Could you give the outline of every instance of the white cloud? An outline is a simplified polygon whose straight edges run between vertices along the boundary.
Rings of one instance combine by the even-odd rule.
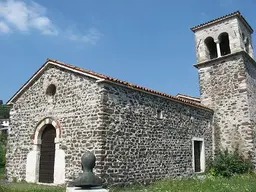
[[[34,19],[31,23],[32,26],[37,29],[41,31],[42,34],[47,35],[56,35],[58,34],[56,29],[52,26],[51,21],[50,22],[49,18],[45,17],[39,17],[35,19]]]
[[[2,1],[0,0],[0,33],[20,32],[25,33],[29,33],[34,30],[39,32],[43,35],[48,35],[63,36],[73,41],[82,42],[89,44],[95,44],[98,42],[102,35],[97,29],[93,28],[89,28],[89,30],[84,34],[74,29],[66,29],[64,30],[57,27],[47,15],[47,9],[39,4],[32,1],[12,0],[6,0]]]
[[[46,13],[46,9],[40,5],[34,2],[28,3],[22,2],[24,1],[12,0],[6,0],[8,1],[0,2],[0,21],[5,22],[6,26],[7,24],[10,29],[11,27],[15,29],[23,32],[27,32],[32,29],[36,29],[37,30],[41,33],[45,35],[58,35],[56,27],[52,24],[51,20],[45,15]]]
[[[11,31],[9,27],[8,28],[8,24],[7,26],[4,22],[0,21],[0,32],[7,33],[9,33]]]
[[[93,45],[97,43],[103,35],[96,29],[95,28],[91,28],[87,31],[88,32],[82,35],[77,34],[69,30],[68,35],[68,36],[70,40],[84,42],[89,44],[93,44]]]

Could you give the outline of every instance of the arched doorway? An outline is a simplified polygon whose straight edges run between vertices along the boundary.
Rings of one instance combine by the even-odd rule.
[[[53,183],[54,181],[54,170],[55,150],[55,144],[56,130],[54,126],[50,124],[47,124],[45,128],[43,130],[41,138],[41,149],[39,167],[39,182],[46,183]]]
[[[26,169],[26,182],[38,182],[46,183],[65,184],[65,151],[59,148],[61,141],[61,130],[60,123],[56,120],[50,117],[46,117],[37,124],[34,131],[33,140],[33,149],[29,152],[27,156]]]

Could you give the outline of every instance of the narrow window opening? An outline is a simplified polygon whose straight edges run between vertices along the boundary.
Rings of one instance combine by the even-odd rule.
[[[225,33],[220,34],[218,40],[219,38],[220,44],[221,57],[222,56],[223,56],[231,53],[230,46],[229,37],[228,33],[225,32]]]
[[[204,40],[206,41],[204,41],[207,48],[206,50],[207,54],[207,56],[211,59],[217,58],[217,50],[216,43],[215,43],[213,38],[211,37],[209,37]]]
[[[47,88],[46,90],[46,94],[50,96],[54,96],[56,92],[56,86],[54,84],[50,84]]]
[[[161,110],[157,110],[157,117],[158,119],[162,119],[163,117],[163,112]]]
[[[245,44],[245,50],[248,54],[249,52],[249,43],[248,38]]]
[[[248,38],[243,34],[245,33],[242,33],[243,43],[244,41],[245,50],[248,54],[249,52],[249,42]]]
[[[243,32],[242,35],[242,39],[245,40],[245,36]]]
[[[204,171],[204,166],[205,168],[204,162],[205,164],[204,159],[204,152],[203,141],[198,140],[194,140],[193,143],[193,154],[194,152],[193,156],[194,170],[196,172],[200,172]]]
[[[248,54],[249,52],[249,42],[247,38],[246,41],[245,46],[245,50]]]

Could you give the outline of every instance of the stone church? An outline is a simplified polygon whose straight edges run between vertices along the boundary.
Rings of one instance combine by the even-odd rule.
[[[256,128],[256,63],[254,59],[251,35],[254,31],[242,15],[238,11],[191,28],[195,35],[197,62],[194,66],[199,70],[200,98],[196,98],[180,94],[175,96],[159,92],[124,81],[55,60],[49,59],[42,66],[14,95],[7,103],[11,108],[6,169],[8,179],[24,180],[31,182],[62,184],[75,178],[81,172],[80,159],[82,154],[87,150],[93,151],[97,158],[95,171],[108,185],[141,182],[148,182],[161,178],[173,176],[185,176],[204,171],[207,159],[213,158],[215,150],[238,148],[245,157],[250,157],[255,163]]]

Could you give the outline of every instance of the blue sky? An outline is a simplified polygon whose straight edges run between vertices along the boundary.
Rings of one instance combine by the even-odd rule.
[[[251,26],[256,29],[255,9],[256,5],[255,0],[168,0],[75,0],[71,1],[65,0],[37,0],[31,1],[23,0],[0,0],[0,56],[1,60],[0,69],[0,98],[6,102],[32,75],[45,61],[47,57],[55,59],[121,79],[143,86],[174,95],[181,93],[199,97],[198,74],[193,65],[196,61],[194,45],[194,35],[190,27],[237,10],[240,10]],[[255,41],[255,33],[253,37]]]

